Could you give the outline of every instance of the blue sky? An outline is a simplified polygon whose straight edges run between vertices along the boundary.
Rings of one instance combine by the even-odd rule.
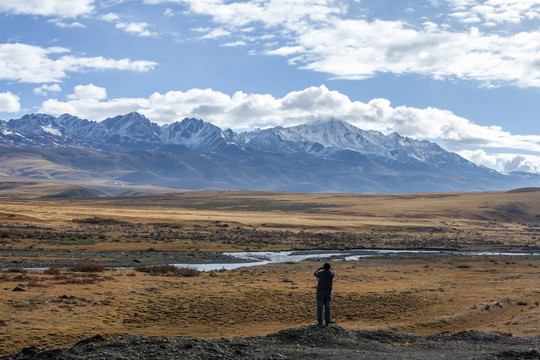
[[[70,114],[96,121],[137,110],[159,125],[190,117],[200,118],[223,128],[241,130],[273,126],[292,126],[313,120],[337,117],[362,128],[430,140],[479,164],[507,172],[518,170],[540,173],[540,0],[240,0],[0,0],[0,119],[8,120],[29,113]]]

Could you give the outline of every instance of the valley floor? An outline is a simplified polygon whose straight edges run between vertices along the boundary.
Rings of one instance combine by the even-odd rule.
[[[320,262],[301,262],[201,273],[194,277],[172,276],[155,276],[132,270],[107,270],[103,272],[83,273],[63,269],[55,274],[45,274],[42,270],[23,273],[3,271],[0,276],[2,299],[0,306],[0,354],[13,353],[32,345],[42,348],[65,347],[96,334],[110,338],[125,334],[166,337],[185,336],[204,339],[241,337],[264,335],[288,328],[315,324],[314,271]],[[333,319],[341,328],[359,330],[382,330],[419,335],[448,334],[469,330],[517,336],[540,337],[540,283],[540,259],[536,256],[463,257],[459,256],[401,255],[365,258],[358,261],[333,263],[336,276],[335,281]]]
[[[191,192],[131,197],[80,199],[5,198],[0,200],[0,355],[13,354],[30,345],[41,348],[68,347],[97,334],[109,339],[124,335],[167,337],[175,336],[208,339],[261,336],[292,328],[310,329],[315,322],[315,280],[313,272],[325,259],[275,264],[227,271],[211,271],[188,277],[177,274],[152,275],[131,269],[117,268],[173,262],[170,257],[182,256],[185,263],[227,261],[220,253],[226,251],[253,251],[374,248],[415,248],[499,250],[537,253],[540,246],[540,191],[527,190],[518,192],[380,195],[306,194],[244,192]],[[336,274],[333,317],[337,329],[396,332],[425,336],[474,330],[488,333],[538,338],[540,334],[540,259],[538,255],[514,256],[471,256],[424,254],[400,254],[332,262]],[[106,266],[105,271],[83,272],[71,270],[73,264],[88,264]],[[24,271],[22,267],[44,267],[57,266],[46,270]],[[297,346],[287,342],[284,347]]]

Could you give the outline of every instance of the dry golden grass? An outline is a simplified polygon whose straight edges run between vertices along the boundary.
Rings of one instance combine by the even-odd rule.
[[[12,353],[30,345],[42,347],[67,346],[97,333],[110,337],[122,334],[138,334],[148,336],[171,336],[180,335],[201,338],[212,338],[261,335],[296,326],[315,323],[314,277],[312,273],[319,263],[280,264],[223,272],[212,272],[193,277],[153,276],[130,270],[108,271],[96,274],[75,273],[62,269],[60,275],[2,273],[1,278],[3,300],[0,305],[0,354]],[[420,334],[476,330],[525,336],[540,336],[540,308],[539,259],[519,257],[443,257],[436,260],[426,256],[403,256],[398,258],[389,256],[334,264],[335,278],[333,317],[338,325],[351,329],[383,329]],[[11,291],[19,285],[27,291]]]
[[[36,229],[10,233],[15,236],[0,238],[0,245],[19,247],[33,246],[63,248],[77,247],[100,250],[106,249],[143,250],[151,246],[156,249],[185,250],[193,247],[194,235],[189,231],[204,232],[207,228],[226,230],[238,229],[273,231],[272,238],[277,232],[342,233],[363,234],[364,238],[342,246],[385,247],[461,247],[506,246],[540,246],[540,191],[521,192],[461,193],[381,195],[268,193],[262,192],[188,192],[145,196],[81,199],[0,199],[0,223],[5,228],[13,227]],[[339,245],[339,241],[330,241],[326,244],[306,243],[296,239],[263,242],[254,239],[251,243],[218,241],[203,234],[196,241],[199,250],[243,250],[251,246],[253,250],[326,247]],[[37,240],[44,233],[71,233],[74,239],[83,236],[81,241],[59,241],[55,243]],[[228,236],[236,236],[230,231]]]
[[[116,251],[148,250],[197,250],[204,251],[271,250],[353,247],[517,248],[540,246],[540,192],[533,190],[518,192],[380,195],[266,193],[260,192],[190,192],[132,197],[68,199],[6,198],[0,200],[0,248],[86,249]],[[153,276],[128,270],[108,271],[96,274],[84,274],[61,270],[61,275],[0,273],[2,299],[0,308],[0,354],[13,353],[30,344],[42,347],[66,346],[97,333],[105,335],[132,334],[163,336],[183,335],[203,338],[260,335],[291,327],[314,323],[314,269],[319,263],[282,264],[224,272],[204,273],[197,277]],[[539,257],[435,257],[411,256],[368,258],[355,262],[336,263],[334,318],[340,326],[352,329],[385,329],[422,334],[476,330],[527,336],[540,336]],[[11,291],[20,284],[25,291]]]

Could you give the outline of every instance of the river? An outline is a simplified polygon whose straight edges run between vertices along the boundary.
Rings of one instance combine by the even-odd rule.
[[[261,252],[231,252],[223,254],[239,259],[238,263],[188,264],[172,264],[178,267],[187,267],[196,269],[200,271],[225,270],[230,270],[245,267],[264,265],[273,263],[296,262],[308,260],[317,261],[357,261],[365,257],[384,255],[415,254],[450,255],[475,256],[540,256],[540,251],[520,252],[488,251],[469,251],[447,250],[425,250],[421,249],[415,250],[369,249],[355,249],[351,250],[323,250],[301,251]]]

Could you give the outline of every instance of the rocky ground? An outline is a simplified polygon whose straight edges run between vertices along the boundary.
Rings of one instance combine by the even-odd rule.
[[[34,347],[25,348],[18,354],[5,356],[0,359],[137,359],[303,359],[427,359],[540,359],[540,338],[521,338],[470,331],[451,335],[435,335],[422,337],[385,331],[361,331],[347,330],[335,325],[325,327],[313,326],[288,329],[262,337],[207,340],[201,340],[184,337],[163,338],[128,335],[112,339],[105,339],[99,335],[81,341],[71,348],[45,350]]]

